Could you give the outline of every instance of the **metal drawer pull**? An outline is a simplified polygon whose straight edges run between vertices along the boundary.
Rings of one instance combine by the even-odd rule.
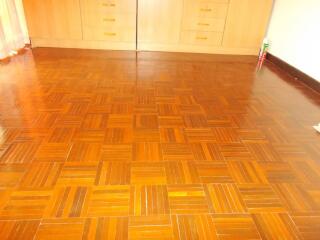
[[[201,8],[200,11],[207,12],[211,12],[213,10],[210,8]]]
[[[115,22],[116,19],[114,18],[104,18],[103,21],[108,22]]]
[[[116,36],[116,33],[106,32],[105,31],[104,35],[109,36]]]
[[[210,26],[210,24],[208,23],[198,23],[199,26]]]
[[[205,37],[196,37],[197,40],[207,40],[209,38]]]
[[[107,7],[114,7],[117,5],[113,3],[103,3],[102,6]]]

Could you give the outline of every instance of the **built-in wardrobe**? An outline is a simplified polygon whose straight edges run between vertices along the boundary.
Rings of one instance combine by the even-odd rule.
[[[234,54],[246,54],[253,55],[257,54],[266,30],[272,6],[272,0],[23,0],[32,47],[57,47],[126,50],[140,50],[186,52]]]

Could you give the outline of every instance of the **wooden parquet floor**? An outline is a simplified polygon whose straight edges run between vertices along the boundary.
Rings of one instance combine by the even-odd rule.
[[[320,240],[320,136],[310,127],[320,121],[320,95],[268,63],[257,73],[255,57],[157,53],[140,53],[128,52],[38,48],[16,57],[9,63],[0,65],[0,239],[72,239],[146,239],[217,239],[221,240],[240,239],[293,239]]]

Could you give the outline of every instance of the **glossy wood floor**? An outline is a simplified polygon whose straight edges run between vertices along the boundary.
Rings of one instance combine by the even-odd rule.
[[[140,53],[137,58],[134,52],[110,52],[82,50],[36,49],[14,58],[9,62],[0,66],[0,239],[147,239],[320,239],[320,136],[310,127],[320,121],[320,95],[291,78],[269,63],[256,73],[256,60],[252,57],[218,56],[184,54]]]

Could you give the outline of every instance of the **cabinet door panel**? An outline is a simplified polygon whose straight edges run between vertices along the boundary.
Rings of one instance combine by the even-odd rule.
[[[183,31],[181,34],[181,43],[186,44],[195,45],[199,45],[199,46],[203,45],[206,46],[217,46],[221,45],[222,35],[222,33],[218,32],[210,32],[198,31],[200,32],[194,31]]]
[[[50,32],[49,25],[50,17],[48,14],[50,10],[49,2],[46,0],[38,1],[40,0],[23,0],[24,7],[27,23],[29,36],[32,37],[37,38],[35,37],[42,38],[49,38],[51,34]]]
[[[221,18],[194,18],[188,17],[183,19],[183,30],[203,31],[212,31],[223,32],[225,23],[225,19]]]
[[[227,14],[228,7],[228,3],[222,3],[203,1],[185,0],[185,9],[184,11],[185,17],[192,17],[213,18],[225,18]]]
[[[179,42],[181,24],[183,4],[183,0],[139,0],[138,19],[138,44],[141,43],[168,44],[175,44]]]
[[[80,10],[80,5],[78,0],[24,0],[24,5],[30,37],[37,38],[65,39],[82,39],[81,19]]]
[[[52,29],[53,37],[57,39],[82,39],[81,13],[80,12],[80,4],[78,0],[51,0],[52,21],[53,21],[52,25]]]
[[[272,0],[230,0],[230,2],[226,24],[223,43],[223,47],[240,48],[255,48],[259,49],[266,30],[272,6]]]

